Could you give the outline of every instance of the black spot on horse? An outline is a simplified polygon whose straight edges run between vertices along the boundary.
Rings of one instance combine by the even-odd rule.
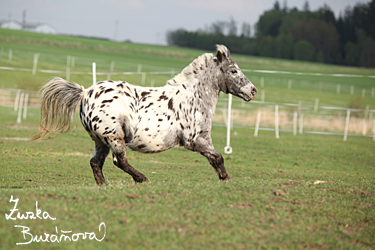
[[[146,144],[142,144],[140,145],[136,148],[141,149],[147,147],[147,145]]]
[[[144,91],[141,93],[142,98],[143,97],[150,94],[150,92]]]
[[[108,93],[112,91],[114,91],[114,89],[112,88],[108,88],[110,89],[106,89],[104,93]]]
[[[184,130],[184,126],[180,123],[181,129]]]
[[[95,122],[99,121],[99,117],[97,116],[96,116],[91,120],[94,122]]]
[[[164,120],[160,118],[159,117],[158,121],[161,122]]]
[[[104,104],[105,103],[109,103],[113,102],[113,99],[108,99],[110,100],[103,100],[102,103]]]
[[[103,90],[101,91],[96,93],[94,99],[98,99],[100,96],[104,91]]]
[[[148,108],[152,105],[154,104],[152,102],[148,104],[145,108],[146,110]]]
[[[174,111],[173,104],[173,98],[171,98],[168,102],[168,109],[172,110],[173,111]]]
[[[166,100],[170,99],[166,96],[167,95],[162,94],[157,101]]]
[[[116,87],[123,88],[123,84],[121,83],[120,83],[116,85]]]
[[[89,97],[91,98],[91,97],[93,93],[93,89],[90,89],[88,92]]]

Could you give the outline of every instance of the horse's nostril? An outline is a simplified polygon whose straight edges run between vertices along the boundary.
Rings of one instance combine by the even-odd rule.
[[[254,86],[252,89],[252,93],[255,94],[257,93],[257,90]]]

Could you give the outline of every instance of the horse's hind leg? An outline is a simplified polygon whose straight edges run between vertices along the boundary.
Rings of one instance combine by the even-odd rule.
[[[105,180],[102,172],[102,168],[110,149],[107,145],[102,142],[98,140],[99,141],[95,141],[95,150],[91,159],[90,162],[94,177],[98,185],[105,184]]]
[[[122,140],[116,140],[116,142],[111,145],[112,152],[114,156],[114,164],[121,169],[130,175],[131,175],[135,182],[139,183],[144,182],[150,182],[148,178],[140,172],[134,168],[128,163],[126,155],[126,146],[124,141]]]

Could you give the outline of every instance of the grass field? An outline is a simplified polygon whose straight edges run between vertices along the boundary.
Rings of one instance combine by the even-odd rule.
[[[214,171],[205,158],[197,154],[178,148],[157,154],[144,154],[128,151],[129,162],[148,177],[152,183],[134,184],[132,178],[113,165],[111,157],[106,160],[103,173],[109,185],[100,187],[96,186],[89,163],[94,145],[77,120],[75,129],[54,139],[40,142],[29,142],[20,140],[37,133],[40,116],[38,109],[30,109],[27,119],[16,125],[17,114],[12,108],[0,107],[0,189],[1,193],[0,206],[2,217],[0,221],[0,249],[287,249],[375,249],[375,143],[369,137],[352,137],[346,142],[342,142],[342,137],[305,134],[293,136],[289,133],[280,133],[280,139],[275,139],[273,133],[261,131],[257,137],[253,137],[253,129],[233,129],[231,143],[233,154],[224,156],[227,171],[235,182],[227,183],[219,181]],[[87,58],[87,66],[76,59],[77,70],[90,70],[91,57],[108,63],[101,70],[107,70],[112,59],[125,71],[136,71],[138,64],[149,71],[180,70],[203,51],[120,43],[0,30],[0,46],[6,50],[12,47],[15,58],[17,49],[30,51],[30,65],[25,64],[27,60],[9,61],[4,52],[0,60],[0,66],[32,67],[32,54],[37,52],[55,55],[56,63],[42,63],[43,54],[40,58],[41,67],[53,69],[59,65],[63,71],[66,55],[70,54],[79,58]],[[312,95],[302,82],[318,82],[341,83],[344,90],[354,84],[357,89],[371,89],[374,80],[370,78],[355,78],[355,83],[344,78],[301,76],[294,76],[292,91],[287,89],[287,76],[265,77],[265,91],[269,91],[271,96],[283,95],[297,103],[295,96],[307,99]],[[345,73],[367,75],[375,75],[373,70],[341,67],[232,55],[241,68],[330,73]],[[0,71],[1,78],[0,87],[7,88],[20,87],[36,91],[51,75],[39,73],[34,76],[29,72]],[[23,245],[16,244],[30,241],[30,234],[45,239],[48,233],[50,241],[60,236],[94,232],[99,240],[104,236],[103,226],[99,232],[99,224],[105,223],[106,233],[102,242],[80,237],[77,241],[39,242]],[[20,213],[36,212],[36,201],[39,209],[57,219],[25,219],[7,220],[5,214],[9,214],[15,203],[9,200],[19,198],[18,207]],[[347,93],[337,95],[334,88],[330,93],[323,88],[322,97],[328,105],[348,105],[351,96]],[[212,136],[215,147],[221,154],[225,145],[225,128],[213,127]],[[73,80],[88,87],[91,83],[91,76],[71,75]],[[364,102],[374,108],[374,99],[366,95]],[[156,83],[161,85],[169,75],[159,77]],[[134,82],[140,81],[140,76],[130,76]],[[17,225],[30,228],[23,236],[22,228]],[[255,82],[263,76],[254,73]],[[317,181],[325,181],[320,184],[313,184]],[[128,76],[119,76],[125,80]]]

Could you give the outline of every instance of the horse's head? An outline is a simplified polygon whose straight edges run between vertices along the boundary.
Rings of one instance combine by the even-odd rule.
[[[242,72],[238,65],[230,57],[230,53],[228,49],[223,45],[217,45],[217,52],[216,56],[218,65],[219,65],[221,73],[223,76],[223,80],[219,81],[219,86],[220,90],[227,94],[230,93],[241,98],[246,101],[249,101],[255,98],[257,91],[256,87],[252,83]]]

